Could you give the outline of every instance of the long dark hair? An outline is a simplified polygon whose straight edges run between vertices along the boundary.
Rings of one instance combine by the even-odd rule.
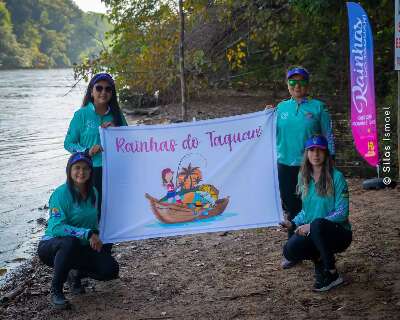
[[[110,110],[113,116],[115,126],[122,126],[122,114],[119,105],[116,92],[115,84],[110,75],[111,82],[106,80],[111,86],[112,90],[112,96],[109,102]],[[82,107],[86,107],[87,106],[89,102],[94,102],[91,93],[94,86],[98,81],[96,81],[96,78],[98,78],[99,74],[96,74],[91,80],[86,90],[86,92],[84,98],[83,97]]]
[[[74,185],[74,181],[72,180],[71,173],[71,169],[73,165],[78,162],[76,162],[71,164],[69,160],[66,168],[67,180],[66,182],[73,199],[73,201],[79,204],[83,201],[83,199],[79,191],[77,191]],[[97,205],[96,204],[96,195],[94,191],[93,178],[93,169],[90,165],[91,172],[90,170],[90,176],[85,186],[87,190],[88,194],[88,199],[90,199],[93,206]],[[69,158],[72,159],[73,155]]]
[[[329,154],[329,149],[325,149],[325,157],[321,174],[318,181],[315,185],[316,190],[319,195],[324,196],[332,195],[334,190],[333,185],[333,180],[332,176],[334,167],[333,162]],[[299,182],[297,186],[297,194],[301,195],[303,199],[307,196],[309,190],[309,186],[313,170],[312,166],[308,158],[308,150],[305,150],[302,164],[300,170],[300,175]]]

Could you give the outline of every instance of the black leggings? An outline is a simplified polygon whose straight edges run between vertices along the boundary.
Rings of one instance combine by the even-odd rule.
[[[298,261],[306,259],[316,261],[321,259],[326,270],[331,270],[335,269],[335,259],[334,254],[336,253],[345,251],[351,243],[352,239],[352,232],[342,227],[341,225],[322,218],[318,218],[313,221],[310,226],[310,232],[309,236],[302,236],[295,234],[288,240],[283,249],[283,253],[286,258],[291,261]]]
[[[104,281],[110,280],[118,278],[119,270],[119,266],[115,259],[108,253],[103,250],[100,252],[93,250],[90,246],[81,244],[78,238],[69,236],[64,237],[58,237],[47,240],[40,241],[38,247],[38,254],[41,261],[47,265],[54,268],[52,283],[52,292],[62,292],[63,285],[67,278],[68,274],[71,269],[75,269],[79,270],[82,276],[87,276],[94,279]]]
[[[102,199],[102,167],[93,167],[93,184],[97,190],[98,192],[98,220],[100,220],[101,211]]]
[[[102,167],[93,167],[93,183],[96,188],[98,192],[98,221],[100,221],[102,204]],[[111,253],[113,245],[112,243],[106,243],[108,244],[104,244],[104,251]]]
[[[296,188],[300,166],[289,166],[278,163],[278,176],[280,193],[282,204],[283,210],[287,213],[287,217],[290,222],[301,210],[302,208],[302,202],[300,198],[296,193]],[[288,236],[291,237],[294,231],[288,231]]]

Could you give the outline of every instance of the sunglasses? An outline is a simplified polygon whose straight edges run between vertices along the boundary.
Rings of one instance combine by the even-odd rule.
[[[289,78],[288,83],[290,87],[294,87],[298,84],[300,85],[298,86],[304,87],[308,85],[308,80],[302,79],[300,80],[290,79]]]
[[[101,93],[104,89],[106,93],[111,93],[112,91],[112,87],[110,86],[103,87],[102,85],[98,85],[94,87],[96,91],[100,93]]]

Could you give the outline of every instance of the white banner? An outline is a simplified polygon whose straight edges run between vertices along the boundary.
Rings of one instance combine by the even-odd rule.
[[[103,149],[103,197],[100,233],[104,243],[111,243],[137,239],[271,226],[277,225],[282,218],[276,161],[275,118],[273,110],[219,119],[166,125],[136,126],[100,129]]]

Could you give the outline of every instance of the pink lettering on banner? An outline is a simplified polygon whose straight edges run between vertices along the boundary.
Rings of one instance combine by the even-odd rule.
[[[116,141],[116,148],[117,152],[121,152],[120,151],[124,152],[124,149],[123,151],[122,147],[125,143],[125,139],[123,138],[118,138],[117,136]]]
[[[178,145],[174,139],[159,141],[157,141],[152,137],[145,141],[140,141],[136,140],[132,141],[126,141],[126,139],[118,136],[115,140],[116,152],[126,153],[159,152],[175,152],[176,148]]]
[[[230,153],[233,149],[234,144],[242,143],[244,141],[256,139],[261,137],[263,132],[261,126],[258,128],[242,132],[230,133],[222,135],[217,134],[216,131],[205,132],[209,139],[210,145],[212,148],[227,145],[229,148]]]
[[[191,134],[188,134],[187,138],[183,140],[182,144],[182,148],[187,150],[196,149],[198,147],[199,143],[198,139],[196,137],[192,137]]]
[[[348,24],[349,28],[350,74],[351,96],[351,126],[354,139],[354,143],[358,152],[370,165],[375,166],[379,163],[378,143],[376,123],[376,110],[375,99],[373,53],[373,36],[368,17],[364,9],[358,4],[354,2],[347,2],[349,22]]]

